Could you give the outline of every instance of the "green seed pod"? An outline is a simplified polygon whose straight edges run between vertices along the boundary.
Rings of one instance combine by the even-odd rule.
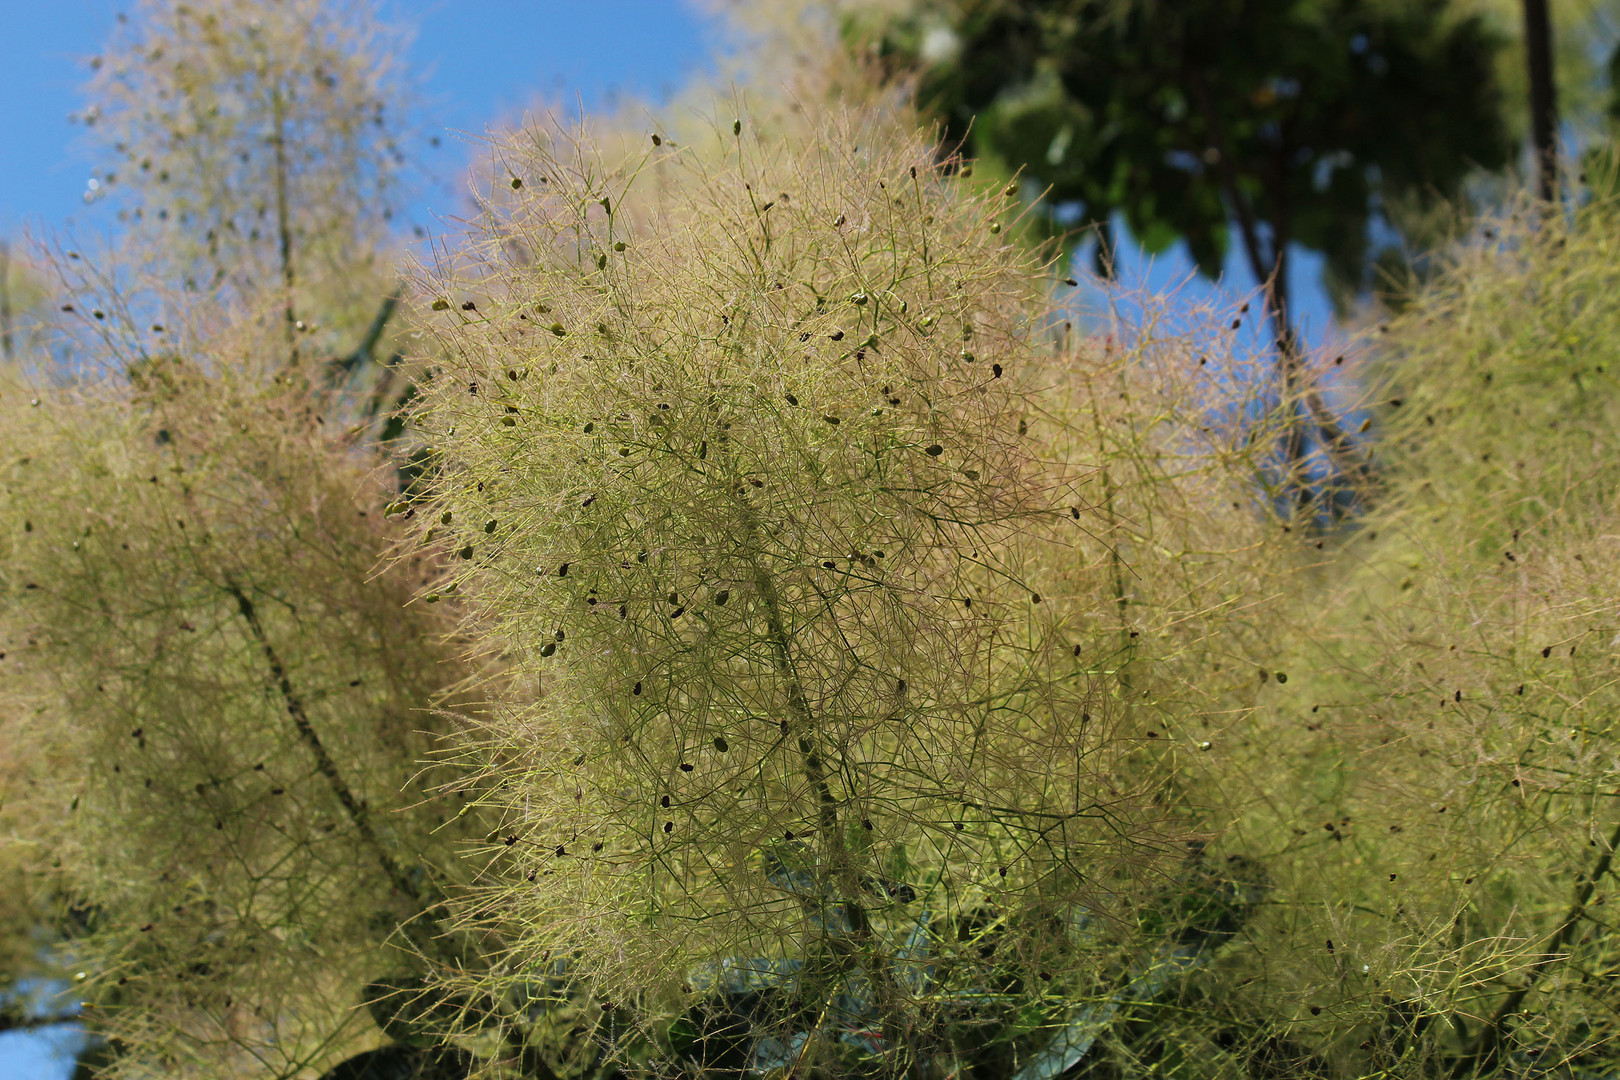
[[[510,185],[512,189],[517,190],[523,188],[523,183],[522,179],[515,176],[511,178]]]
[[[541,657],[549,657],[555,653],[557,645],[553,642],[548,642],[540,648],[539,653]]]
[[[483,531],[487,534],[492,534],[495,530],[498,524],[497,519],[490,519],[483,525]]]
[[[473,557],[474,551],[472,545],[466,545],[459,550],[458,555],[464,560],[469,560]]]
[[[599,253],[596,259],[596,264],[598,269],[601,270],[605,269],[607,262],[607,257],[605,253]]]
[[[452,523],[453,519],[453,513],[447,510],[441,515],[440,520],[441,524],[448,525]]]
[[[1001,222],[992,222],[990,225],[990,232],[993,234],[999,234],[1002,230]]]
[[[443,311],[448,309],[450,305],[447,300],[440,298],[433,301],[430,306],[432,311]]]
[[[563,325],[559,322],[554,322],[549,328],[554,335],[560,337],[565,336],[567,332]]]
[[[616,252],[624,252],[627,248],[627,244],[623,241],[616,241],[613,246]]]
[[[740,119],[734,119],[733,124],[733,130],[734,136],[739,136],[741,129],[741,123]]]

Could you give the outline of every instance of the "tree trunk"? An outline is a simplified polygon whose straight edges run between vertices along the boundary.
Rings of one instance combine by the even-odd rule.
[[[1535,158],[1538,196],[1545,201],[1551,201],[1557,193],[1558,168],[1557,145],[1557,108],[1548,0],[1523,0],[1524,30],[1530,97],[1532,142]]]

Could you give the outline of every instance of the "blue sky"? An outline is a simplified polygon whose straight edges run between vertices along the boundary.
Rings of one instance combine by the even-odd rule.
[[[717,34],[697,5],[679,0],[383,0],[387,17],[416,27],[409,61],[423,77],[421,89],[430,126],[444,132],[476,131],[540,98],[572,100],[577,94],[588,109],[606,103],[616,91],[658,100],[681,85],[689,74],[707,68]],[[83,59],[98,52],[117,12],[131,9],[131,0],[0,0],[0,26],[8,43],[0,69],[0,235],[17,235],[25,225],[35,230],[58,228],[84,216],[84,194],[90,160],[80,145],[82,129],[68,123],[68,114],[83,106],[79,91],[88,73]],[[446,138],[437,158],[425,161],[445,178],[467,158],[453,138]]]

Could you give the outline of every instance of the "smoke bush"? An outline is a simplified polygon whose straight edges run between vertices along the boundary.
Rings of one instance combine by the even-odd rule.
[[[442,727],[429,712],[467,676],[432,609],[402,609],[424,572],[407,564],[373,573],[390,533],[366,457],[324,431],[318,398],[219,361],[241,355],[229,337],[196,341],[130,366],[128,383],[5,393],[3,638],[8,752],[14,752],[20,782],[6,811],[27,824],[33,867],[78,916],[67,959],[92,976],[75,989],[124,1066],[205,1068],[236,1076],[258,1059],[282,1074],[365,1035],[350,1014],[360,985],[457,947],[434,938],[431,909],[455,877],[452,831],[435,836],[445,812],[426,799],[435,781],[420,765]]]
[[[622,159],[601,157],[590,135],[532,128],[496,144],[497,180],[473,242],[424,273],[419,324],[436,376],[417,421],[437,448],[438,477],[419,542],[448,561],[422,602],[461,604],[467,636],[499,653],[505,686],[482,711],[479,759],[505,821],[465,915],[511,950],[501,989],[563,973],[601,998],[668,1014],[706,993],[792,973],[804,1009],[847,1013],[843,1037],[813,1048],[819,1061],[885,1044],[911,1055],[961,1050],[938,1040],[950,996],[918,973],[924,940],[946,991],[1000,984],[1002,1007],[1090,993],[1148,889],[1165,883],[1164,840],[1198,816],[1174,809],[1180,720],[1223,701],[1220,689],[1183,682],[1192,667],[1240,647],[1213,643],[1221,607],[1250,604],[1238,579],[1203,582],[1187,546],[1265,547],[1258,534],[1234,541],[1229,461],[1195,460],[1162,436],[1187,401],[1152,391],[1142,352],[1079,348],[1050,325],[1038,265],[998,237],[1012,201],[1008,192],[975,190],[898,118],[874,112],[808,116],[788,110],[720,124],[686,147],[659,139]],[[1165,553],[1180,579],[1140,589],[1113,548],[1131,511],[1174,512],[1171,503],[1199,508],[1180,523],[1137,522],[1145,565]],[[881,1029],[865,1044],[851,1026],[860,1016]]]

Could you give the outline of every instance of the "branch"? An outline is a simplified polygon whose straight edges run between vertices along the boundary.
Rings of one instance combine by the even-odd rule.
[[[300,737],[313,753],[318,768],[364,842],[370,848],[388,880],[399,892],[416,901],[422,900],[420,892],[404,873],[383,844],[373,828],[366,808],[355,796],[310,721],[302,701],[293,688],[284,665],[266,635],[253,603],[238,585],[229,581],[225,589],[236,601],[240,612],[263,653],[286,708]]]
[[[1585,917],[1587,906],[1600,880],[1611,871],[1615,848],[1620,845],[1620,826],[1617,826],[1590,871],[1579,879],[1573,901],[1563,920],[1550,937],[1541,958],[1531,965],[1524,984],[1510,993],[1484,1028],[1473,1052],[1461,1058],[1454,1069],[1454,1074],[1460,1073],[1464,1067],[1472,1066],[1476,1075],[1488,1072],[1498,1064],[1509,1021],[1519,1013],[1526,998],[1554,963],[1565,958],[1562,953],[1573,937],[1576,928]]]
[[[78,1013],[58,1013],[39,1015],[26,1014],[7,1009],[0,1009],[0,1033],[12,1031],[33,1031],[49,1027],[82,1023],[82,1019]]]

